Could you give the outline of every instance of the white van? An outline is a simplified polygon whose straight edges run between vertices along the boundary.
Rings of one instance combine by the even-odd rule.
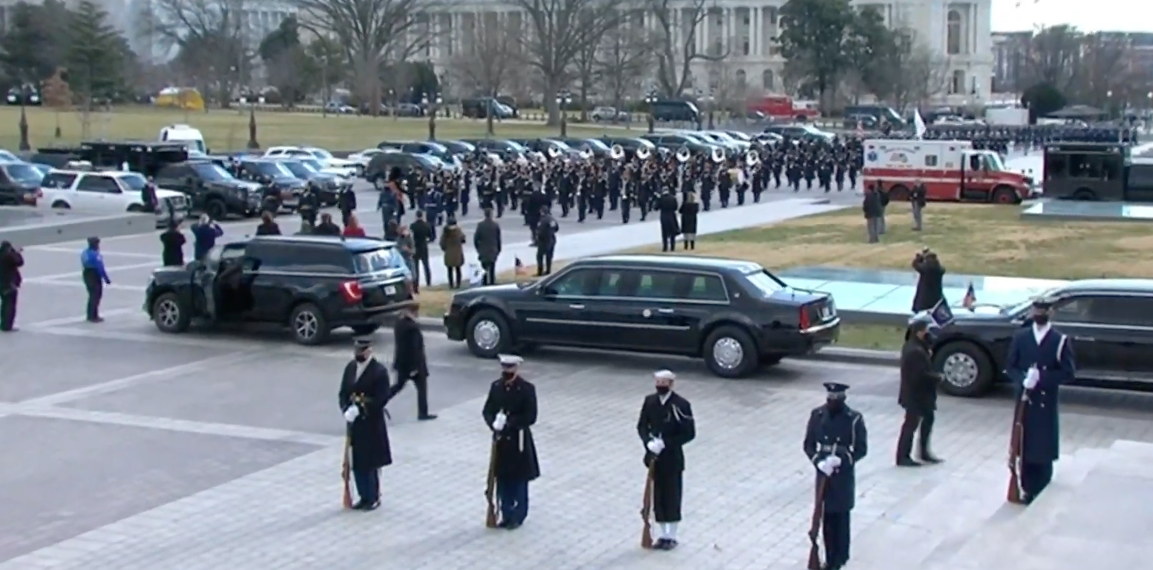
[[[198,152],[206,155],[209,152],[207,148],[201,131],[189,125],[183,124],[174,124],[161,128],[159,135],[159,141],[166,142],[179,142],[186,143],[190,152]]]

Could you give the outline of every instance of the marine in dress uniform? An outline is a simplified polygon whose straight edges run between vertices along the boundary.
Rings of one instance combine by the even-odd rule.
[[[863,416],[845,404],[847,385],[836,383],[825,383],[827,402],[811,411],[803,444],[804,453],[815,466],[817,485],[824,485],[822,532],[826,554],[826,569],[839,570],[848,562],[850,549],[850,516],[855,504],[855,464],[867,455],[867,433]]]
[[[501,378],[493,382],[483,408],[482,414],[486,424],[492,429],[495,445],[495,468],[496,488],[500,511],[499,527],[511,530],[521,527],[527,517],[529,506],[529,482],[539,477],[540,473],[538,460],[531,429],[537,419],[537,400],[534,386],[519,375],[518,368],[523,361],[520,357],[512,355],[500,355]]]
[[[1039,300],[1033,303],[1032,325],[1018,332],[1011,342],[1006,362],[1006,375],[1014,384],[1018,401],[1023,402],[1021,406],[1023,431],[1019,479],[1026,505],[1042,492],[1053,478],[1053,464],[1059,456],[1059,388],[1061,384],[1075,379],[1076,371],[1073,347],[1066,336],[1053,328],[1050,322],[1051,302]]]
[[[353,509],[371,511],[380,506],[379,469],[392,463],[391,452],[386,423],[387,413],[385,409],[390,393],[390,381],[386,367],[374,358],[371,351],[371,342],[367,340],[356,340],[354,359],[346,365],[339,394],[339,403],[346,422],[351,445],[351,470],[359,498]]]
[[[690,402],[672,390],[676,375],[667,369],[654,373],[655,392],[644,399],[637,425],[638,434],[645,447],[644,464],[648,467],[655,461],[653,469],[653,506],[654,518],[660,527],[659,535],[653,545],[654,549],[671,550],[677,546],[677,526],[682,518],[682,476],[685,464],[683,446],[695,439],[695,426]]]
[[[919,454],[922,462],[933,464],[942,462],[930,452],[930,443],[936,408],[937,392],[940,376],[932,367],[930,351],[934,322],[930,313],[922,312],[913,316],[909,322],[907,339],[902,349],[900,366],[901,374],[898,403],[906,411],[897,445],[896,466],[914,467],[923,465],[911,457],[914,436],[919,431]]]

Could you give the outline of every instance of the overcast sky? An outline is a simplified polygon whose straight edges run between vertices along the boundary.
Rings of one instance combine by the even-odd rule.
[[[1049,27],[1062,24],[1071,24],[1084,31],[1119,31],[1130,32],[1153,31],[1153,20],[1147,16],[1153,15],[1153,0],[992,0],[993,4],[993,16],[992,27],[994,32],[1023,31],[1042,26]]]

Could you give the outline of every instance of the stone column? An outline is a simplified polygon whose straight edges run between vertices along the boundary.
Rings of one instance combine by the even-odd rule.
[[[750,10],[750,28],[751,52],[753,57],[757,59],[763,56],[761,46],[763,31],[763,13],[761,7],[753,6]]]
[[[710,44],[709,43],[709,32],[711,12],[706,8],[705,16],[700,23],[697,24],[702,28],[698,32],[698,45],[701,46],[700,53],[709,53]]]

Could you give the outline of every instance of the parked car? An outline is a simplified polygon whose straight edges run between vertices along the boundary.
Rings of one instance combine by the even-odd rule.
[[[241,180],[234,177],[232,173],[214,160],[192,160],[185,162],[166,164],[157,171],[153,181],[161,187],[183,193],[189,199],[191,210],[207,213],[215,220],[223,221],[230,215],[253,217],[260,213],[265,197],[271,193],[279,193],[276,189],[254,182]]]
[[[626,122],[629,118],[629,114],[625,112],[619,111],[613,107],[602,106],[594,108],[590,114],[590,118],[596,122]]]
[[[1047,292],[1042,296],[1053,302],[1052,327],[1068,336],[1077,364],[1077,385],[1149,388],[1153,383],[1153,279],[1096,279],[1075,281]],[[1012,336],[1031,323],[1031,300],[1012,307],[976,307],[972,310],[956,310],[954,322],[940,331],[935,340],[933,351],[935,365],[942,374],[941,390],[952,395],[970,397],[983,395],[999,382],[1006,381],[1003,371]]]
[[[578,260],[557,273],[528,285],[510,284],[474,288],[455,294],[444,320],[448,339],[466,342],[472,354],[487,359],[512,349],[539,344],[652,353],[664,353],[701,357],[715,375],[731,378],[746,376],[762,365],[775,364],[785,357],[812,353],[838,340],[840,322],[833,300],[828,294],[792,288],[757,264],[738,260],[685,256],[612,255]]]
[[[0,162],[0,205],[24,205],[35,206],[41,197],[40,186],[45,174],[33,165],[25,162]]]
[[[325,342],[333,330],[349,326],[355,334],[371,334],[379,328],[382,319],[412,297],[406,282],[408,275],[403,259],[392,243],[372,239],[319,236],[262,236],[215,247],[202,262],[194,262],[184,267],[166,267],[155,270],[145,293],[144,309],[160,331],[179,334],[188,330],[194,319],[203,319],[214,323],[229,322],[273,324],[287,326],[298,344],[313,345]]]
[[[108,171],[54,170],[42,178],[37,206],[43,208],[71,210],[83,213],[101,213],[105,214],[145,212],[142,192],[148,181],[137,172]],[[188,213],[188,202],[182,193],[164,189],[157,189],[156,194],[161,206],[156,211],[156,227],[165,227],[171,219],[178,221],[185,219]]]

